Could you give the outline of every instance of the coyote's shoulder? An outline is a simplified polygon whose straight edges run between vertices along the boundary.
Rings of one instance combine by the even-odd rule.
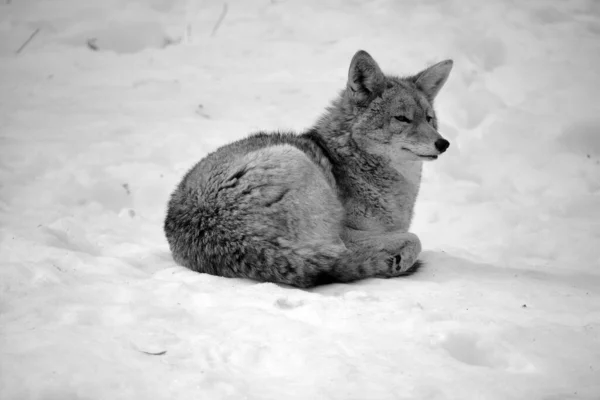
[[[189,171],[171,196],[164,227],[175,261],[193,270],[228,277],[244,277],[305,287],[329,281],[348,281],[369,277],[391,277],[405,274],[414,267],[421,248],[418,238],[408,231],[420,182],[422,161],[436,159],[450,144],[437,133],[437,120],[432,105],[434,98],[445,82],[452,66],[450,61],[441,62],[411,77],[401,78],[384,75],[375,61],[365,51],[358,51],[351,63],[347,86],[313,128],[304,133],[259,133],[222,147],[209,154]]]

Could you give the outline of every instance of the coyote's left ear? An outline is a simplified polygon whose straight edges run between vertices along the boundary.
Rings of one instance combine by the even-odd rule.
[[[373,58],[365,50],[360,50],[353,56],[349,69],[347,86],[351,99],[356,103],[363,106],[367,105],[376,97],[382,94],[385,88],[385,77],[380,68]]]
[[[414,77],[414,81],[417,86],[426,96],[431,101],[434,99],[447,80],[450,72],[453,66],[453,60],[445,60],[434,65],[420,72]]]

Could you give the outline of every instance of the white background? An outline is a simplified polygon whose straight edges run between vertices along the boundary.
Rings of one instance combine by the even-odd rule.
[[[416,399],[600,399],[600,104],[597,93],[600,80],[600,1],[540,1],[258,0],[229,2],[224,20],[212,34],[225,4],[219,1],[133,0],[2,0],[0,7],[0,399]],[[214,148],[258,130],[310,128],[344,84],[350,59],[357,49],[367,50],[386,72],[406,76],[449,57],[456,62],[449,80],[436,101],[441,133],[453,143],[439,161],[427,163],[412,230],[422,238],[427,266],[410,278],[364,281],[305,290],[194,273],[174,265],[161,228],[169,195],[188,168]],[[16,55],[18,49],[37,28],[39,33]]]

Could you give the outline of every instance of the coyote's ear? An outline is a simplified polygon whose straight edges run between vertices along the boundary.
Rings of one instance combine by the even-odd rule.
[[[434,65],[420,72],[414,77],[414,81],[417,86],[427,97],[431,101],[434,99],[447,80],[448,77],[453,65],[453,60],[445,60]]]
[[[350,97],[355,103],[365,106],[376,97],[382,94],[385,88],[385,77],[375,60],[365,51],[359,50],[352,59],[349,70],[347,86]]]

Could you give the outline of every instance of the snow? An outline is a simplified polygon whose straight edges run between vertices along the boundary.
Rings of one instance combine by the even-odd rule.
[[[251,0],[227,2],[227,14],[213,35],[225,3],[217,1],[131,0],[84,2],[73,0],[5,0],[0,9],[0,399],[600,399],[600,104],[595,93],[600,81],[600,3],[592,0],[510,2],[450,1]],[[370,52],[386,72],[411,74],[437,61],[453,57],[456,66],[436,102],[442,132],[453,144],[439,161],[427,164],[412,230],[422,238],[427,266],[412,277],[331,285],[310,290],[197,274],[174,264],[161,228],[168,196],[188,168],[214,148],[259,129],[303,129],[311,125],[343,85],[351,55],[360,48]],[[14,53],[37,28],[39,32],[19,54]]]

